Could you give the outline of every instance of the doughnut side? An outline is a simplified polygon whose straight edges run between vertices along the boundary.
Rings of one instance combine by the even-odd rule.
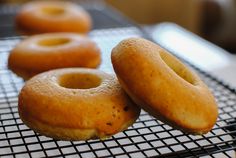
[[[49,124],[46,124],[42,122],[39,120],[35,119],[32,117],[27,115],[20,111],[19,113],[22,120],[28,127],[36,132],[37,132],[46,136],[49,137],[59,140],[66,140],[70,141],[77,140],[85,140],[96,139],[100,139],[102,140],[110,137],[115,134],[108,134],[99,132],[96,128],[86,129],[59,127],[53,126]],[[125,123],[123,125],[120,129],[120,131],[124,131],[125,130],[135,122],[137,118],[133,118]]]
[[[26,84],[20,92],[18,106],[20,117],[25,124],[32,129],[42,134],[56,139],[67,140],[85,140],[98,138],[103,139],[126,129],[139,117],[140,110],[128,97],[121,88],[115,78],[111,76],[92,69],[71,68],[69,69],[64,69],[54,70],[37,75],[26,82]],[[102,78],[102,83],[98,87],[86,89],[67,88],[63,86],[70,86],[69,83],[76,87],[77,82],[84,82],[85,85],[88,80],[92,80],[92,78],[87,78],[79,80],[84,77],[88,77],[88,74],[97,75]],[[59,77],[64,75],[64,78]],[[75,76],[79,74],[81,76]]]
[[[8,68],[12,70],[16,75],[22,78],[24,79],[22,80],[26,80],[25,81],[36,75],[40,73],[41,72],[36,72],[26,71],[23,69],[16,68],[13,66],[8,65]]]
[[[113,67],[115,71],[120,83],[126,92],[127,92],[134,102],[156,118],[170,125],[187,133],[196,134],[201,134],[206,133],[211,130],[215,123],[218,115],[218,109],[214,98],[207,86],[201,81],[199,77],[176,58],[160,47],[153,43],[140,38],[130,38],[119,43],[112,51],[112,55],[111,55]]]
[[[49,124],[42,123],[41,121],[29,116],[20,110],[19,111],[20,117],[25,124],[34,131],[49,137],[60,140],[85,140],[99,138],[99,135],[96,129],[76,129],[61,127],[56,127]]]

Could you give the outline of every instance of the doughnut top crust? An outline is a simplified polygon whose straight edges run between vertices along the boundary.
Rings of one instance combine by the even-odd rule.
[[[170,125],[185,132],[193,134],[200,134],[207,133],[214,125],[217,119],[218,113],[218,109],[214,98],[207,86],[201,80],[196,73],[192,71],[171,54],[156,44],[141,38],[132,38],[121,41],[112,51],[112,55],[111,55],[113,67],[121,85],[133,100],[135,102],[153,116]]]
[[[52,32],[69,32],[86,33],[91,30],[92,22],[90,14],[81,7],[74,3],[67,1],[49,0],[51,1],[41,0],[39,1],[34,1],[24,4],[17,14],[16,19],[16,23],[20,30],[27,34],[43,33]]]
[[[136,120],[140,112],[140,108],[135,105],[121,88],[117,79],[113,76],[98,70],[81,68],[69,68],[65,69],[61,69],[49,71],[35,76],[26,82],[25,86],[22,89],[19,96],[19,113],[21,118],[25,124],[34,130],[42,134],[53,138],[65,140],[85,140],[93,138],[105,138],[124,130]]]
[[[78,34],[72,33],[47,33],[45,34],[35,35],[27,38],[23,40],[14,47],[11,51],[8,60],[8,67],[12,70],[17,74],[25,79],[27,79],[38,73],[53,69],[59,68],[74,67],[79,67],[96,68],[100,64],[101,60],[100,50],[97,45],[97,44],[87,37]]]

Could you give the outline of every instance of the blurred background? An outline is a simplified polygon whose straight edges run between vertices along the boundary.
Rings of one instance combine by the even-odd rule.
[[[235,32],[236,24],[236,0],[104,0],[103,3],[105,2],[118,10],[131,19],[135,22],[142,25],[154,25],[163,22],[172,22],[176,23],[181,26],[222,47],[228,50],[232,53],[236,53],[236,30]],[[0,3],[21,3],[27,0],[0,0]]]
[[[185,28],[227,49],[231,52],[236,52],[236,0],[117,0],[106,0],[106,2],[110,4],[138,23],[143,24],[154,24],[166,21],[176,23]]]

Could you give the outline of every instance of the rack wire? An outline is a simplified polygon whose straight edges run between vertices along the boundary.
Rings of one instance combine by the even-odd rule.
[[[236,148],[236,124],[235,120],[236,112],[236,92],[225,84],[206,73],[194,67],[193,67],[210,88],[215,96],[219,107],[219,116],[216,124],[210,132],[201,136],[196,136],[185,134],[155,119],[144,111],[142,111],[140,116],[136,122],[128,129],[113,136],[103,141],[99,140],[79,141],[60,141],[49,138],[36,133],[23,124],[18,114],[17,103],[18,105],[18,93],[24,83],[22,79],[18,77],[7,68],[7,59],[10,51],[22,37],[9,37],[0,39],[0,157],[79,157],[158,157],[232,157]],[[143,35],[136,27],[121,28],[98,30],[92,31],[89,36],[98,44],[102,51],[102,64],[99,69],[113,74],[113,70],[110,61],[110,53],[112,48],[121,40],[128,37],[138,37]]]

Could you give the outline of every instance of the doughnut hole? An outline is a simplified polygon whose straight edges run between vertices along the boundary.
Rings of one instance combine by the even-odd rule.
[[[61,45],[68,44],[71,40],[67,38],[49,38],[47,39],[43,39],[38,42],[38,45],[43,46],[47,46],[48,47],[53,46],[57,46]]]
[[[93,74],[64,74],[66,75],[62,75],[59,79],[59,85],[65,88],[74,89],[87,89],[94,88],[98,87],[101,83],[102,79],[98,76]]]
[[[53,6],[49,6],[47,7],[43,7],[42,10],[43,13],[49,15],[56,16],[61,15],[65,13],[65,9],[64,9],[60,7]]]
[[[163,51],[161,53],[160,51],[160,56],[162,60],[166,63],[168,67],[174,71],[177,75],[187,82],[193,85],[196,85],[197,83],[197,82],[194,76],[190,70],[176,58],[173,56]]]

